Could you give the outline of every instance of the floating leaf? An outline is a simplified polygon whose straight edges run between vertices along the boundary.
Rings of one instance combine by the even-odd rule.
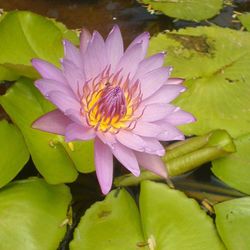
[[[0,26],[0,63],[20,75],[31,77],[38,77],[37,73],[32,67],[30,62],[32,58],[40,58],[58,65],[59,61],[63,54],[62,41],[63,38],[69,38],[74,41],[76,41],[78,36],[71,31],[67,31],[64,25],[55,22],[55,21],[27,11],[14,11],[8,13],[1,19]]]
[[[64,40],[65,39],[66,39],[70,41],[74,44],[76,45],[79,44],[79,40],[78,36],[79,30],[72,30],[67,28],[63,23],[59,22],[52,18],[48,18],[48,20],[52,21],[57,27],[61,32]]]
[[[226,183],[231,186],[241,191],[250,195],[250,154],[249,156],[250,148],[250,134],[247,134],[236,139],[235,142],[237,152],[212,162],[213,167],[212,168],[213,173],[219,178]]]
[[[243,14],[238,16],[238,18],[243,26],[249,31],[250,31],[250,13],[245,13]]]
[[[152,241],[155,246],[153,249],[162,250],[196,250],[225,249],[218,236],[212,220],[199,206],[195,200],[188,198],[181,192],[176,190],[171,189],[164,184],[160,184],[148,181],[142,182],[140,198],[140,208],[144,233],[145,237]]]
[[[66,232],[66,226],[61,226],[62,222],[66,219],[68,206],[71,200],[71,195],[67,186],[63,185],[51,186],[41,179],[33,178],[28,180],[13,182],[0,190],[0,219],[1,223],[0,232],[0,249],[9,250],[19,250],[23,249],[42,250],[52,250],[57,249]]]
[[[212,249],[225,250],[222,243],[219,238],[212,220],[205,212],[201,210],[197,202],[186,197],[182,192],[168,188],[165,184],[160,184],[147,181],[142,183],[140,198],[140,204],[141,218],[140,218],[134,201],[124,189],[112,191],[105,199],[104,201],[95,203],[86,213],[82,218],[81,221],[74,234],[74,239],[69,246],[71,250],[105,249],[109,250],[124,249],[124,250],[131,249],[179,250],[208,250]]]
[[[29,153],[26,146],[22,135],[20,131],[12,124],[8,124],[8,122],[3,119],[0,123],[0,160],[1,158],[0,165],[0,188],[6,184],[14,178],[22,168],[29,159]]]
[[[95,171],[94,154],[94,145],[93,140],[89,140],[91,141],[76,141],[68,143],[66,143],[63,141],[61,142],[70,157],[74,163],[77,170],[82,173],[89,173]]]
[[[219,13],[220,10],[223,6],[223,0],[168,0],[140,0],[140,3],[141,2],[148,5],[148,9],[151,9],[163,12],[164,14],[169,16],[172,17],[180,19],[196,21],[204,20],[212,17]]]
[[[5,110],[14,122],[20,129],[24,137],[32,158],[38,170],[45,178],[49,183],[54,184],[69,182],[73,182],[77,177],[77,171],[76,171],[73,163],[66,153],[64,147],[57,140],[57,136],[36,130],[31,128],[32,123],[40,116],[53,108],[52,104],[45,100],[29,79],[21,79],[13,85],[4,96],[1,96],[0,101]]]
[[[250,131],[250,75],[249,67],[250,61],[250,34],[246,32],[237,31],[229,29],[216,27],[199,27],[183,29],[178,31],[162,33],[151,39],[150,50],[150,54],[162,51],[167,51],[166,64],[174,66],[173,76],[184,77],[186,80],[184,84],[189,88],[173,102],[183,109],[190,112],[197,118],[197,122],[182,126],[181,129],[188,135],[194,134],[199,135],[204,134],[214,129],[225,129],[234,137],[244,134]]]
[[[250,197],[241,198],[228,201],[215,205],[216,221],[216,225],[219,233],[222,239],[228,250],[237,250],[235,249],[244,250],[249,250],[250,242],[249,234],[250,230]]]
[[[118,250],[139,249],[144,250],[148,249],[137,245],[144,240],[141,230],[139,214],[135,203],[128,193],[124,190],[117,190],[111,192],[105,199],[104,201],[95,203],[91,208],[86,211],[74,233],[74,238],[70,245],[70,250],[91,250],[95,249],[108,250]]]
[[[0,81],[2,81],[3,83],[4,79],[6,81],[13,81],[17,80],[19,76],[12,71],[2,66],[0,66]],[[1,82],[0,83],[1,85]]]

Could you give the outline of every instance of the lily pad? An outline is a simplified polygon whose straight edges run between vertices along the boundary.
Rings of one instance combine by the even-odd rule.
[[[84,215],[74,233],[74,238],[70,245],[70,250],[85,250],[100,249],[115,250],[119,249],[124,250],[130,249],[137,250],[142,249],[153,250],[208,250],[212,249],[219,250],[225,250],[211,218],[201,209],[195,200],[187,198],[182,192],[168,188],[167,185],[147,181],[142,183],[139,201],[140,205],[140,216],[135,202],[124,189],[118,189],[111,192],[103,201],[95,203]]]
[[[188,28],[177,31],[162,33],[151,39],[150,48],[150,54],[162,51],[167,51],[166,64],[174,66],[174,70],[172,76],[181,77],[187,80],[184,83],[188,88],[173,103],[185,110],[190,112],[196,117],[197,121],[180,127],[186,135],[202,135],[214,129],[226,129],[234,138],[250,131],[250,73],[248,65],[250,64],[250,34],[247,32],[243,32],[225,28],[215,27],[199,27],[195,28]]]
[[[241,198],[228,201],[215,205],[216,221],[216,225],[219,233],[222,239],[228,250],[233,250],[237,249],[244,250],[249,250],[250,242],[249,234],[250,230],[250,197]]]
[[[159,11],[163,13],[168,16],[180,19],[196,21],[204,20],[212,17],[219,13],[220,10],[223,6],[223,0],[168,0],[140,0],[140,3],[141,2],[148,5],[148,9],[151,10],[151,9]]]
[[[39,131],[31,128],[32,123],[39,117],[53,108],[52,104],[45,100],[29,79],[21,79],[9,89],[5,95],[0,97],[0,103],[16,125],[20,128],[32,158],[38,170],[50,184],[55,184],[69,182],[73,182],[77,177],[77,172],[72,161],[68,156],[63,146],[57,140],[57,136],[55,135]]]
[[[238,18],[243,26],[249,31],[250,31],[250,13],[245,13],[243,14],[238,16]]]
[[[249,156],[250,148],[250,134],[249,134],[236,138],[235,143],[237,151],[234,153],[224,157],[216,160],[212,162],[212,170],[215,175],[223,181],[229,185],[245,193],[250,195],[250,154]]]
[[[95,249],[108,250],[125,250],[132,249],[130,250],[149,249],[145,247],[140,247],[140,242],[143,242],[143,235],[141,230],[139,213],[135,203],[128,193],[124,190],[117,190],[111,192],[105,199],[104,201],[95,203],[91,208],[86,211],[74,233],[74,238],[70,245],[70,250],[91,250]]]
[[[3,120],[0,123],[0,160],[1,158],[0,165],[0,187],[1,187],[10,182],[18,173],[26,163],[29,159],[29,152],[26,146],[22,135],[18,128],[12,124],[9,124],[7,121]]]
[[[64,138],[61,142],[68,154],[74,163],[77,170],[82,173],[90,173],[94,171],[95,171],[94,154],[94,145],[93,140],[85,141],[76,141],[68,143],[64,143]]]
[[[0,232],[0,249],[9,250],[21,250],[25,249],[34,250],[53,250],[57,249],[66,232],[66,225],[62,226],[62,222],[67,218],[67,210],[71,199],[71,195],[68,187],[64,185],[60,185],[54,186],[47,184],[43,179],[33,178],[28,180],[13,182],[0,190],[0,219],[1,223]]]
[[[30,62],[32,58],[41,58],[57,65],[59,64],[59,58],[61,58],[63,54],[62,39],[65,38],[76,41],[77,37],[76,33],[67,30],[65,26],[59,23],[57,24],[55,21],[27,11],[14,11],[5,14],[0,23],[0,64],[18,74],[34,78],[38,78],[38,73],[33,68]]]
[[[5,81],[13,81],[17,80],[19,76],[17,74],[10,70],[2,66],[0,66],[0,84]]]
[[[142,225],[145,237],[151,240],[156,247],[151,249],[164,250],[212,250],[210,249],[219,250],[225,249],[218,235],[212,220],[199,206],[195,200],[188,198],[180,191],[171,189],[164,184],[160,184],[148,181],[144,181],[141,186],[140,203],[140,208],[142,221]]]

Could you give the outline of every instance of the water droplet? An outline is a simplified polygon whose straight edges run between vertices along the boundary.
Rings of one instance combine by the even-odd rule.
[[[186,90],[186,88],[184,86],[180,91],[180,93],[187,91]]]

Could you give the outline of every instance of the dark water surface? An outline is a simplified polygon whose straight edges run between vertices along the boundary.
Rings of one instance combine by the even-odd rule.
[[[234,11],[243,12],[250,11],[250,0],[244,0],[234,1],[234,6],[226,6],[217,17],[205,22],[198,23],[183,21],[177,21],[163,15],[151,15],[146,9],[134,0],[34,0],[0,0],[0,8],[6,11],[15,10],[28,10],[51,18],[55,18],[67,25],[68,28],[79,29],[84,26],[91,31],[98,30],[102,35],[106,36],[114,24],[118,24],[122,31],[126,45],[137,35],[145,30],[149,31],[152,35],[166,29],[176,29],[190,26],[207,25],[211,22],[220,26],[239,29],[240,25],[236,20],[232,18]],[[173,181],[176,187],[186,192],[189,196],[194,197],[200,201],[206,198],[216,202],[241,195],[241,194],[221,185],[211,173],[209,164],[190,175],[174,179]],[[86,209],[95,201],[101,199],[99,187],[94,173],[89,175],[81,175],[75,183],[70,184],[74,198],[73,203],[73,226],[76,226],[80,218]],[[30,161],[16,178],[18,179],[33,175],[39,175]],[[68,243],[72,236],[73,228],[71,228],[66,236],[59,249],[68,249]],[[3,94],[10,84],[6,84],[0,86],[0,94]],[[0,119],[6,116],[0,106]]]
[[[122,30],[124,38],[127,44],[138,34],[145,30],[149,31],[153,34],[162,30],[169,29],[200,25],[200,23],[187,22],[183,21],[176,21],[163,15],[153,15],[147,12],[146,8],[141,5],[135,0],[6,0],[0,0],[0,8],[7,11],[14,10],[28,10],[51,18],[55,18],[67,25],[67,28],[78,29],[84,26],[90,30],[96,29],[103,35],[107,35],[114,24],[118,24]],[[250,11],[250,0],[239,0],[234,2],[234,7],[230,6],[225,7],[218,16],[208,21],[222,26],[234,28],[238,26],[232,20],[233,11]],[[202,24],[206,24],[206,22],[202,22]]]

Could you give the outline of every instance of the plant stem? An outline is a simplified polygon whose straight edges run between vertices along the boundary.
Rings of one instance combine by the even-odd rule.
[[[200,166],[205,163],[209,162],[220,157],[222,157],[230,153],[235,152],[235,146],[231,137],[225,130],[215,130],[205,135],[191,138],[184,141],[178,142],[172,144],[166,148],[166,155],[162,158],[166,166],[167,171],[170,177],[180,175],[192,170]],[[140,176],[136,177],[130,174],[126,175],[116,178],[114,182],[115,186],[122,186],[135,185],[144,180],[161,180],[161,177],[151,172],[147,171],[142,171]]]

